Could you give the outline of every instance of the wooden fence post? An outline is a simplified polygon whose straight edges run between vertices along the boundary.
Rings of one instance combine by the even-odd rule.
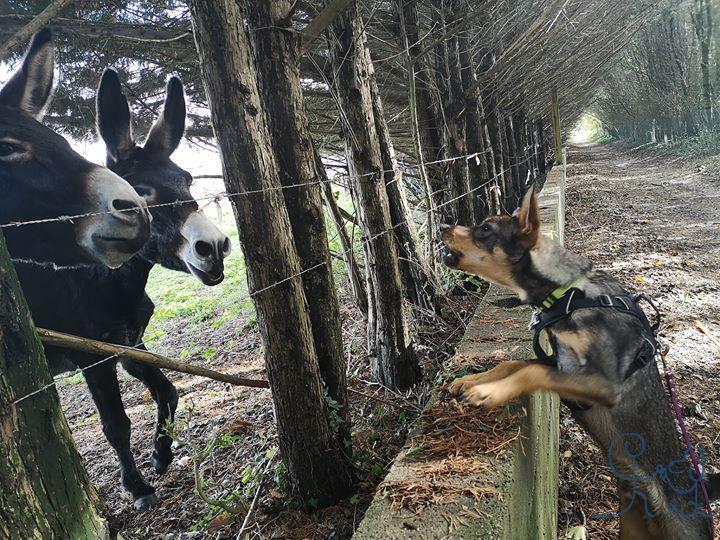
[[[555,156],[555,164],[558,165],[561,163],[562,155],[562,148],[561,129],[559,107],[559,102],[557,88],[552,91],[552,119]]]

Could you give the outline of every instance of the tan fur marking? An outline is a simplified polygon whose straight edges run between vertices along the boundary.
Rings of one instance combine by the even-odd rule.
[[[492,253],[488,253],[485,249],[480,249],[474,242],[472,235],[472,229],[462,226],[455,226],[451,235],[443,236],[443,241],[452,249],[462,254],[458,264],[455,268],[479,276],[488,281],[511,288],[517,288],[511,273],[512,268],[506,253],[497,244],[493,249]]]
[[[553,334],[563,346],[571,350],[580,358],[586,357],[588,351],[592,342],[592,337],[589,332],[580,330],[578,331],[561,331],[563,332],[554,331]]]
[[[470,404],[490,408],[498,407],[517,397],[528,395],[540,390],[544,390],[556,393],[563,399],[576,400],[586,403],[598,404],[610,407],[615,405],[617,401],[617,392],[607,382],[603,377],[595,375],[563,373],[548,366],[534,364],[530,364],[525,367],[516,371],[507,377],[496,381],[478,384],[466,390],[463,394],[463,399]]]
[[[450,384],[449,391],[454,395],[460,395],[473,386],[502,379],[527,366],[527,362],[521,361],[504,361],[488,371],[481,373],[464,376],[456,379]]]

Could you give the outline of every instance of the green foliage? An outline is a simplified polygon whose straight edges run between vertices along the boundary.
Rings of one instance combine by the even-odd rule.
[[[699,135],[682,139],[674,143],[667,145],[667,149],[672,153],[690,157],[704,157],[718,155],[720,154],[720,131],[713,130],[711,131],[702,131]]]

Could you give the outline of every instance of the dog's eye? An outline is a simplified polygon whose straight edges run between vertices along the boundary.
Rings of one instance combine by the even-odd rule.
[[[485,233],[490,232],[492,231],[492,227],[487,223],[481,224],[480,231]]]

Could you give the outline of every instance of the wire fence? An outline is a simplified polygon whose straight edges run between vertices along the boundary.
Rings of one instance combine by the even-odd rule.
[[[241,303],[267,291],[324,266],[332,266],[332,261],[328,260],[300,271],[238,298],[236,302]],[[424,212],[426,214],[448,205],[479,190],[484,188],[504,176],[505,172],[500,172],[482,183],[457,196],[447,200]],[[226,194],[227,197],[250,194],[316,185],[331,181],[322,180],[314,182],[301,183],[233,194]],[[27,224],[61,222],[70,221],[75,218],[84,217],[88,215],[100,215],[96,213],[70,217],[63,217],[6,224],[0,227],[22,226]],[[403,220],[384,230],[360,239],[361,243],[367,244],[386,234],[392,233],[397,228],[410,224],[409,220]],[[37,389],[12,401],[11,405],[15,406],[32,397],[58,385],[57,379]],[[122,353],[116,353],[102,359],[87,366],[75,370],[74,374],[83,373],[120,357]],[[476,153],[432,162],[436,164],[454,161],[461,159],[473,159],[480,153]],[[181,201],[159,205],[149,205],[148,208],[195,202],[203,199],[193,199],[188,201]],[[139,350],[140,345],[153,342],[160,338],[153,338],[146,340],[141,339],[135,345],[128,348]],[[391,172],[398,172],[398,169],[391,169],[358,176],[356,178],[371,176]],[[346,255],[356,249],[352,246],[346,250],[340,252],[341,255]],[[532,160],[529,156],[523,163],[527,163]],[[434,255],[441,248],[437,248],[433,251]]]
[[[274,186],[266,188],[236,192],[220,192],[214,195],[187,199],[183,199],[171,202],[147,205],[148,209],[185,205],[205,201],[213,202],[219,200],[279,191],[296,188],[307,187],[337,182],[333,179],[316,180],[316,181]],[[24,221],[16,221],[0,224],[0,229],[21,227],[31,225],[72,222],[77,219],[113,214],[120,212],[137,212],[136,208],[118,210],[86,213],[73,215],[67,215]],[[479,157],[483,153],[468,154],[425,163],[425,165],[435,165],[452,162],[464,159],[468,160]],[[403,169],[394,168],[381,170],[354,176],[344,176],[344,178],[359,179],[374,176],[380,176],[392,172],[403,172]],[[502,173],[495,176],[502,177]],[[388,184],[396,181],[392,179]]]

